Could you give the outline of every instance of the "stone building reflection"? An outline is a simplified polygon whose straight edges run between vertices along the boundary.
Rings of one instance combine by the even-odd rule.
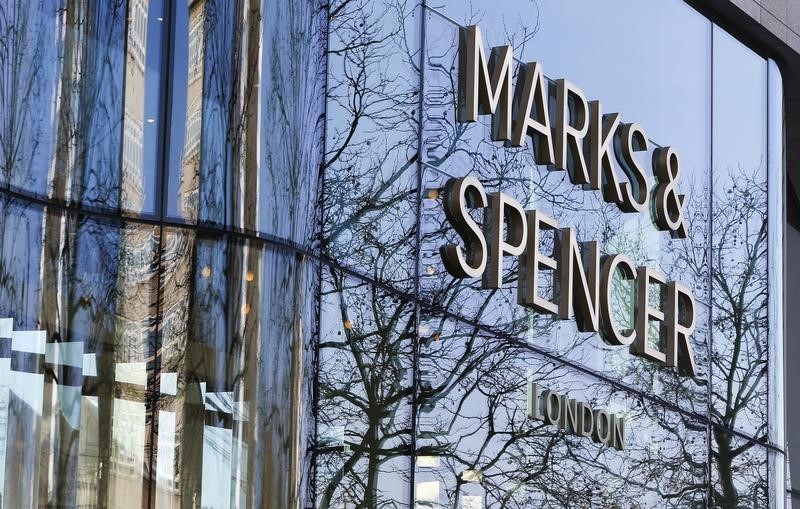
[[[197,228],[159,227],[136,219],[152,213],[155,142],[147,130],[163,121],[154,110],[164,92],[151,74],[159,71],[163,46],[148,47],[148,42],[157,41],[168,9],[158,0],[105,3],[84,11],[75,1],[55,16],[46,7],[15,2],[15,11],[34,20],[43,38],[62,21],[67,26],[63,54],[53,56],[63,68],[61,88],[48,89],[20,107],[43,110],[50,100],[58,104],[54,170],[47,177],[48,200],[125,211],[134,221],[104,219],[35,206],[26,207],[3,196],[2,265],[2,307],[15,317],[2,322],[0,405],[0,472],[12,472],[0,482],[1,507],[29,507],[55,503],[82,508],[130,505],[229,507],[285,507],[301,498],[309,469],[304,452],[308,435],[310,356],[307,345],[315,329],[313,310],[314,267],[304,258],[260,240],[217,234],[199,234]],[[190,58],[175,60],[184,70],[173,84],[186,102],[175,101],[181,134],[170,139],[180,153],[177,185],[165,192],[180,205],[179,216],[184,222],[222,224],[233,215],[237,226],[252,232],[258,228],[260,203],[259,162],[260,47],[264,35],[260,1],[235,4],[194,0],[177,6],[176,33]],[[124,39],[124,45],[86,43],[92,37],[103,38],[96,26]],[[77,72],[96,61],[108,64],[112,76]],[[42,169],[16,165],[3,174],[11,181],[24,170],[39,179]],[[293,23],[317,25],[318,10],[295,17]],[[111,111],[103,108],[104,93],[116,100]],[[99,143],[87,141],[95,131],[105,131]],[[15,27],[2,24],[3,33],[16,36]],[[312,118],[323,103],[313,96]],[[308,203],[297,203],[297,210],[314,211]],[[321,53],[320,45],[297,49]],[[91,108],[73,99],[95,100]],[[268,327],[261,327],[264,314],[271,316]]]

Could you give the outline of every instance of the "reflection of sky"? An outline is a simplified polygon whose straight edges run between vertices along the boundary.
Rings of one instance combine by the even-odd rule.
[[[715,172],[729,172],[735,176],[739,166],[749,174],[761,166],[762,176],[766,177],[766,169],[763,165],[766,150],[767,94],[766,88],[767,62],[721,29],[714,28],[714,137],[713,158]]]
[[[617,392],[605,384],[571,369],[555,369],[536,354],[521,353],[515,357],[488,356],[480,360],[480,367],[463,369],[467,355],[472,362],[482,354],[481,340],[469,347],[475,350],[465,355],[465,331],[451,331],[445,326],[441,341],[423,349],[421,357],[422,379],[431,383],[435,387],[444,382],[450,371],[462,374],[468,382],[451,382],[464,389],[442,394],[433,412],[419,414],[419,431],[430,431],[450,425],[449,431],[436,440],[420,438],[418,442],[422,447],[444,442],[457,445],[458,459],[442,458],[441,465],[429,465],[430,469],[418,463],[417,480],[425,483],[439,474],[452,489],[453,480],[444,472],[451,468],[456,475],[473,463],[477,469],[487,468],[483,475],[498,477],[497,465],[525,461],[537,461],[550,433],[557,433],[557,426],[545,426],[542,431],[530,432],[530,427],[537,428],[543,424],[527,420],[526,379],[530,380],[573,398],[627,417],[625,451],[616,451],[581,437],[572,437],[558,444],[552,452],[553,469],[570,467],[579,468],[602,484],[619,483],[620,492],[630,495],[635,493],[652,508],[664,503],[651,480],[640,487],[624,482],[636,475],[636,465],[646,457],[650,449],[657,448],[664,453],[651,459],[655,470],[681,464],[676,477],[687,479],[698,472],[680,459],[680,446],[686,446],[686,452],[699,461],[704,457],[704,435],[683,427],[681,418],[673,411],[648,409],[642,401],[623,392]],[[588,459],[599,453],[603,455],[604,471],[595,470]],[[686,438],[681,442],[673,441],[667,431],[675,427],[681,428]],[[493,423],[497,436],[491,436],[487,427],[488,409],[494,409]],[[529,495],[534,496],[546,476],[529,485]],[[509,437],[512,430],[532,433],[526,439]],[[498,454],[503,460],[492,465],[489,460]],[[466,485],[461,490],[482,491],[476,486]],[[473,375],[480,389],[471,386]],[[503,450],[510,442],[516,445]]]
[[[144,117],[143,164],[142,173],[144,194],[143,211],[148,212],[155,211],[156,175],[158,150],[157,135],[159,127],[159,109],[161,96],[160,91],[160,71],[162,48],[161,40],[163,21],[163,0],[149,0],[148,17],[147,40],[144,105]],[[156,119],[152,123],[147,119]]]
[[[642,125],[649,138],[661,145],[672,145],[678,149],[684,169],[701,169],[708,167],[710,67],[710,22],[680,1],[642,2],[615,0],[600,2],[589,0],[572,1],[542,0],[535,3],[510,0],[493,1],[490,9],[475,9],[476,5],[456,0],[440,0],[432,5],[459,23],[477,23],[483,33],[485,45],[514,44],[523,29],[532,30],[538,24],[538,31],[524,48],[514,46],[515,58],[540,62],[546,75],[552,79],[565,78],[582,89],[588,100],[602,100],[605,112],[620,112],[624,122],[635,122]]]
[[[613,0],[607,2],[543,0],[537,2],[495,1],[487,9],[484,3],[441,0],[429,5],[460,24],[479,24],[486,46],[513,44],[516,59],[541,62],[548,78],[566,78],[581,88],[589,100],[601,99],[605,112],[620,111],[623,121],[640,123],[654,143],[674,146],[680,155],[683,174],[679,190],[692,195],[688,213],[704,213],[712,160],[714,170],[716,195],[723,195],[732,182],[740,180],[738,167],[763,183],[767,175],[763,164],[766,151],[767,61],[719,28],[713,29],[709,21],[678,0],[655,3]],[[626,221],[618,231],[639,237],[653,256],[648,265],[660,264],[668,273],[675,267],[668,252],[675,252],[678,244],[659,232],[641,230],[638,224]],[[429,17],[428,46],[437,51],[451,44],[451,36],[445,34],[443,44],[430,44],[431,38],[452,26],[435,15]],[[738,417],[737,426],[752,433],[761,417],[757,399]],[[715,350],[725,358],[730,341],[716,333]],[[524,47],[519,44],[521,31],[538,27],[536,33]],[[741,252],[735,251],[730,267],[739,262],[747,246],[741,244]],[[694,239],[698,246],[707,241],[701,230]],[[717,267],[735,277],[737,268]],[[489,140],[485,129],[481,130],[478,141]],[[465,173],[477,171],[468,164],[463,165]],[[705,336],[695,333],[696,341],[705,341]],[[691,284],[686,274],[677,277]],[[521,195],[523,191],[511,189],[511,194]],[[759,198],[766,208],[766,195]],[[773,153],[780,154],[779,144]]]
[[[169,157],[168,161],[169,179],[167,206],[168,213],[173,216],[180,216],[180,206],[178,195],[182,165],[187,108],[188,60],[189,35],[188,16],[188,8],[176,8],[173,26],[175,35],[173,45],[173,59],[171,87],[171,111],[169,139]]]

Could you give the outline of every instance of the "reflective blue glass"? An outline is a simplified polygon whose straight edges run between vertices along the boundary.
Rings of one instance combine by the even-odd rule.
[[[400,508],[577,507],[780,507],[784,486],[782,256],[783,234],[783,93],[779,68],[681,1],[497,0],[492,2],[373,0],[108,0],[0,1],[0,507]],[[694,297],[693,376],[610,343],[603,332],[582,332],[573,315],[560,318],[518,304],[521,258],[504,257],[499,288],[486,288],[479,278],[455,277],[444,263],[440,247],[464,242],[445,211],[449,180],[467,176],[476,178],[487,193],[501,193],[573,230],[578,242],[598,241],[600,255],[622,254],[687,286]],[[653,158],[668,146],[679,154],[686,238],[659,229],[658,208],[628,213],[551,164],[537,164],[534,144],[493,141],[490,115],[469,123],[458,121],[460,29],[479,25],[486,55],[499,44],[513,46],[512,83],[524,62],[542,65],[552,128],[557,121],[557,82],[565,78],[603,108],[641,126],[648,147],[635,153],[650,183],[650,204],[667,178],[654,167]],[[664,294],[651,285],[644,294],[617,275],[611,278],[612,320],[630,329],[646,305],[667,312]],[[600,423],[583,436],[554,405],[571,398],[624,433],[623,448],[604,438]],[[546,270],[538,288],[548,301],[566,299],[565,283]],[[666,330],[651,321],[645,326],[646,345],[665,351]],[[560,236],[544,231],[540,251],[557,257]],[[477,224],[490,222],[490,213],[477,207],[468,213]],[[579,105],[573,98],[565,115],[577,126]],[[561,397],[534,395],[534,384]],[[618,156],[611,166],[626,181]],[[689,319],[685,298],[678,319]]]
[[[158,136],[161,120],[161,73],[164,5],[161,0],[114,1],[64,7],[64,1],[31,2],[14,0],[6,5],[0,18],[0,27],[5,49],[0,56],[0,67],[5,85],[0,91],[0,147],[3,169],[0,180],[5,187],[21,193],[92,209],[103,209],[134,215],[155,215],[158,201],[157,190]]]

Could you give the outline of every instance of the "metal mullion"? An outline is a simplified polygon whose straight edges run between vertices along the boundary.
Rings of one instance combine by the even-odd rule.
[[[424,166],[422,162],[424,151],[424,143],[423,139],[424,131],[424,101],[426,30],[427,7],[426,0],[421,0],[417,8],[420,14],[419,29],[419,58],[418,81],[417,150],[416,161],[417,170],[416,217],[415,227],[413,303],[414,307],[414,330],[412,336],[412,371],[410,457],[409,507],[415,507],[416,501],[416,464],[418,404],[417,398],[420,386],[419,373],[420,345],[419,336],[421,311],[420,294],[420,276],[422,212]]]
[[[149,444],[147,508],[156,507],[157,475],[153,477],[157,467],[158,427],[159,421],[157,408],[160,398],[161,352],[163,341],[161,326],[163,321],[163,304],[162,285],[164,274],[163,256],[165,228],[164,221],[167,205],[169,165],[170,132],[172,108],[174,44],[175,37],[174,22],[176,10],[175,2],[165,0],[162,7],[161,67],[159,93],[159,117],[157,137],[156,179],[156,208],[158,239],[156,266],[156,309],[155,332],[151,338],[151,350],[147,355],[153,359],[148,361],[148,374],[152,372],[152,378],[148,377],[146,411],[151,412],[151,421],[150,432],[146,443]]]

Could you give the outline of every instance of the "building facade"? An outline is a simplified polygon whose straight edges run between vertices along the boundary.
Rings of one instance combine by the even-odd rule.
[[[792,465],[800,465],[794,437],[800,428],[793,304],[800,282],[790,263],[800,247],[797,181],[800,72],[800,8],[791,1],[711,0],[498,0],[491,2],[380,0],[106,0],[8,0],[0,9],[0,507],[163,508],[376,508],[787,507],[800,492],[792,487]]]

